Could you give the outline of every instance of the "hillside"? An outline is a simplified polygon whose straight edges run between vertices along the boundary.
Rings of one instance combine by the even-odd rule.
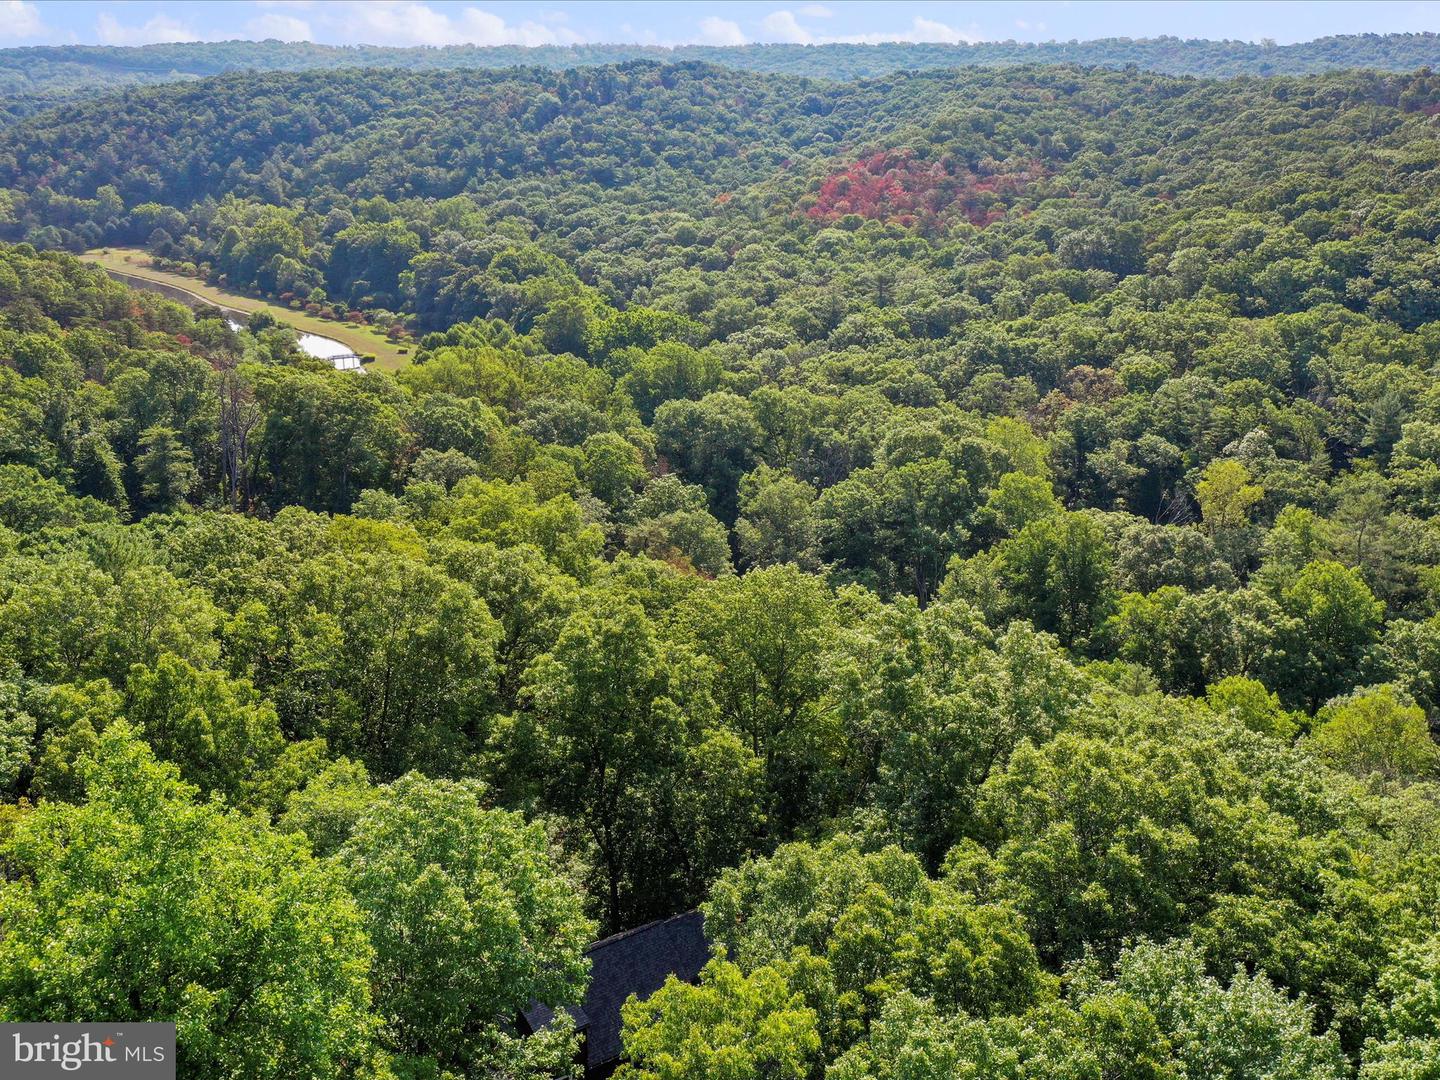
[[[724,302],[752,292],[756,263],[739,252],[774,250],[818,270],[836,256],[828,224],[851,236],[867,220],[915,232],[906,272],[946,292],[957,250],[990,251],[997,236],[1010,251],[1060,250],[1072,235],[1102,246],[1070,267],[1126,275],[1177,253],[1197,216],[1227,232],[1244,219],[1205,212],[1245,209],[1271,226],[1299,215],[1285,206],[1306,205],[1311,216],[1286,253],[1300,267],[1343,243],[1361,260],[1297,271],[1304,280],[1328,281],[1332,301],[1358,310],[1402,287],[1407,245],[1374,200],[1398,200],[1420,213],[1433,191],[1435,78],[1357,73],[1298,79],[1211,81],[1052,67],[920,74],[837,84],[687,65],[637,63],[615,68],[545,71],[232,75],[64,107],[0,133],[0,235],[75,250],[155,241],[164,257],[247,290],[393,312],[421,331],[512,311],[522,332],[581,281],[604,304],[653,303],[698,317],[725,310],[723,336],[769,324],[815,273],[788,275],[761,304]],[[1302,302],[1263,285],[1230,283],[1250,311],[1286,310]],[[866,308],[859,296],[835,298],[841,318]],[[1357,233],[1350,214],[1363,212],[1376,224]]]
[[[1240,75],[1301,75],[1350,68],[1405,72],[1440,65],[1440,34],[1366,35],[1329,37],[1283,46],[1234,41],[1119,38],[1033,44],[1009,41],[954,45],[927,43],[807,46],[778,44],[719,47],[692,45],[669,48],[633,45],[442,47],[327,46],[307,42],[233,41],[139,46],[47,46],[0,50],[0,113],[25,113],[71,96],[99,93],[127,86],[182,80],[235,71],[305,71],[357,67],[413,70],[484,69],[530,66],[557,70],[647,60],[664,63],[701,62],[744,70],[838,80],[877,77],[900,70],[1052,64],[1122,68],[1130,65],[1163,74],[1220,77]]]
[[[0,129],[0,1016],[177,1021],[181,1075],[201,1079],[548,1080],[571,1075],[588,942],[700,907],[716,954],[695,985],[675,982],[622,1010],[628,1080],[1200,1080],[1429,1080],[1440,1050],[1440,353],[1440,75],[1366,71],[1222,79],[1050,64],[905,72],[842,80],[644,59],[576,69],[234,72],[63,103]],[[123,288],[68,252],[140,244],[173,279],[384,332],[404,367],[347,374],[306,358],[265,309],[242,325]],[[558,1022],[525,1039],[511,1019],[539,1002]]]

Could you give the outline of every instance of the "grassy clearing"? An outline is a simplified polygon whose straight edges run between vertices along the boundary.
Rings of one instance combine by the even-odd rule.
[[[141,249],[110,247],[88,251],[79,257],[107,269],[180,289],[206,302],[247,313],[262,311],[303,333],[310,333],[330,338],[343,343],[358,355],[373,354],[376,358],[371,367],[393,371],[408,364],[411,357],[399,350],[414,346],[398,345],[388,340],[383,333],[372,328],[327,320],[251,297],[217,288],[199,279],[155,268],[148,254]]]

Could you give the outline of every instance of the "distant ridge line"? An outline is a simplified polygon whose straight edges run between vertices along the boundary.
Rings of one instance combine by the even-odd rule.
[[[133,47],[77,45],[19,47],[0,50],[0,94],[35,92],[56,81],[85,82],[85,69],[133,76],[135,81],[162,81],[242,70],[305,70],[360,66],[413,69],[486,68],[521,66],[564,68],[621,63],[632,60],[700,61],[749,70],[845,79],[940,67],[1064,63],[1115,68],[1132,65],[1165,74],[1210,76],[1306,74],[1348,68],[1406,71],[1440,63],[1440,35],[1433,33],[1331,36],[1289,45],[1172,37],[1027,42],[831,44],[818,45],[756,44],[742,46],[603,44],[520,46],[423,46],[329,45],[275,40],[177,43]]]

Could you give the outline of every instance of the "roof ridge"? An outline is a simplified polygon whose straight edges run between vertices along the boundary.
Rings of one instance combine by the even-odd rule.
[[[620,932],[592,943],[585,951],[587,955],[632,936],[678,920],[702,914],[698,908],[660,919]]]

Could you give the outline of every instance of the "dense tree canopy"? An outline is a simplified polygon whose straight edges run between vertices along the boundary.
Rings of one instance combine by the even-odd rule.
[[[1063,66],[923,71],[836,82],[685,62],[457,70],[235,73],[27,112],[1,132],[0,300],[0,1017],[176,1019],[186,1076],[537,1078],[571,1072],[573,1024],[522,1040],[515,1014],[583,994],[586,941],[702,905],[717,953],[695,985],[674,982],[623,1012],[631,1078],[1420,1080],[1440,1047],[1440,748],[1440,452],[1437,77],[1428,70],[1209,79]],[[379,324],[407,349],[402,371],[341,372],[305,356],[290,328],[131,291],[62,249],[144,244],[161,265],[298,310]]]
[[[874,76],[900,70],[1052,63],[1123,68],[1132,65],[1173,75],[1302,74],[1351,67],[1408,71],[1440,61],[1440,43],[1434,33],[1339,36],[1295,43],[1119,38],[1062,42],[978,42],[971,44],[907,43],[804,45],[764,44],[741,46],[653,46],[614,44],[563,46],[448,46],[444,47],[328,46],[310,42],[250,41],[171,43],[132,47],[74,45],[0,50],[0,110],[21,116],[61,100],[133,84],[142,85],[241,70],[333,70],[338,68],[477,69],[529,66],[560,69],[615,64],[637,59],[670,62],[691,60],[748,70],[840,79]]]

